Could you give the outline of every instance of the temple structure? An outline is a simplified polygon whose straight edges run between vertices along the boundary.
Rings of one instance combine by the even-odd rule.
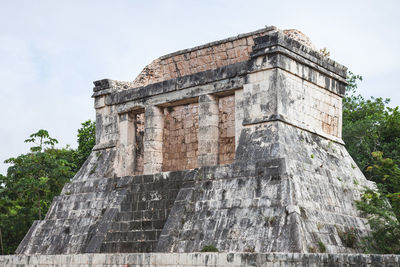
[[[367,232],[366,220],[361,217],[354,204],[364,186],[374,186],[367,181],[346,150],[341,138],[342,126],[342,100],[346,84],[346,68],[316,51],[307,37],[297,30],[282,31],[274,27],[267,28],[166,55],[155,60],[143,70],[133,82],[122,82],[108,79],[96,81],[93,95],[96,112],[96,146],[81,169],[54,200],[44,220],[35,222],[18,248],[17,254],[56,254],[142,252],[198,252],[205,246],[215,246],[220,252],[313,252],[356,253],[360,236]],[[350,235],[355,237],[348,243]]]

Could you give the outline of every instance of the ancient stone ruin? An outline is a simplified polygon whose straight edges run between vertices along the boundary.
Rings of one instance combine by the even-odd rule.
[[[96,114],[96,145],[83,167],[53,202],[44,220],[35,222],[16,251],[19,254],[54,254],[144,252],[199,252],[205,245],[215,246],[220,252],[300,252],[354,253],[357,246],[346,241],[346,234],[355,233],[356,240],[368,230],[365,219],[357,212],[354,203],[364,186],[371,186],[347,152],[341,139],[342,113],[342,99],[346,84],[346,68],[316,51],[307,37],[297,30],[281,31],[272,26],[263,29],[163,56],[149,64],[133,82],[121,82],[107,79],[95,81],[94,95]]]

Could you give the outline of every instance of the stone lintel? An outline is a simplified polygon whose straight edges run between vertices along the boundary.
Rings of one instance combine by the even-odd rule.
[[[103,80],[98,80],[93,82],[94,85],[92,98],[97,98],[97,97],[106,95],[110,94],[115,91],[118,91],[125,90],[132,87],[132,82],[121,81],[108,79],[101,79]]]
[[[198,102],[198,97],[202,95],[209,94],[223,95],[232,94],[232,90],[236,90],[241,89],[246,80],[246,76],[240,76],[236,77],[212,82],[207,84],[201,85],[196,86],[182,90],[177,90],[146,97],[144,98],[136,98],[130,101],[115,104],[117,108],[118,113],[123,113],[128,111],[138,106],[151,105],[166,107],[171,106],[182,105],[190,103]]]
[[[241,86],[245,81],[239,78],[247,75],[247,61],[237,63],[211,70],[196,73],[192,75],[188,75],[181,77],[157,83],[155,83],[142,87],[132,88],[122,91],[111,93],[106,101],[108,105],[120,104],[131,101],[140,99],[144,99],[155,96],[185,89],[204,85],[224,80],[231,79],[232,84],[237,88]]]
[[[110,89],[105,89],[103,90],[97,91],[93,93],[91,97],[94,98],[98,98],[98,97],[107,95],[111,94],[112,90]]]

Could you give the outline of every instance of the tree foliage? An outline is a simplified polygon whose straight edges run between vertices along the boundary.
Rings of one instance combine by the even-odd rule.
[[[76,153],[76,164],[80,166],[82,166],[85,161],[91,152],[93,147],[94,146],[96,141],[95,136],[96,129],[95,126],[95,122],[91,121],[92,120],[87,120],[81,124],[82,126],[78,131],[78,136],[77,134],[78,140],[78,147]]]
[[[357,208],[366,214],[372,231],[365,239],[365,245],[367,252],[374,253],[379,253],[400,254],[400,170],[397,164],[390,158],[383,158],[383,152],[373,152],[374,163],[366,169],[376,179],[378,190],[366,189],[360,201],[357,201]]]
[[[366,99],[357,93],[357,81],[361,81],[363,77],[348,72],[348,84],[346,95],[343,100],[343,139],[350,154],[368,179],[377,183],[377,190],[367,188],[363,194],[361,200],[356,202],[357,208],[367,216],[371,231],[370,235],[365,238],[364,246],[367,252],[376,253],[400,253],[400,171],[399,167],[400,161],[400,115],[398,107],[394,108],[389,107],[390,100],[379,98]]]
[[[51,137],[47,131],[42,129],[35,133],[31,134],[24,142],[33,143],[29,153],[8,159],[4,162],[11,164],[7,171],[7,176],[0,175],[0,242],[3,246],[0,250],[1,254],[12,254],[15,250],[34,221],[43,219],[54,197],[59,195],[65,183],[69,181],[79,169],[89,154],[94,144],[95,136],[95,127],[94,122],[89,121],[82,123],[82,128],[78,130],[78,150],[73,150],[68,146],[64,148],[55,148],[54,146],[58,143],[57,139]]]
[[[350,154],[367,177],[370,178],[370,173],[366,172],[367,167],[371,165],[374,160],[371,152],[380,151],[387,157],[393,159],[396,164],[400,164],[400,115],[398,107],[394,108],[389,107],[390,99],[374,98],[366,99],[357,93],[357,81],[361,81],[362,77],[349,72],[348,77],[348,84],[346,95],[343,99],[343,139]]]

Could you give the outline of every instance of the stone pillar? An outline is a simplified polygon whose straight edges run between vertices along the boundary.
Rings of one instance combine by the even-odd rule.
[[[115,147],[118,137],[118,116],[115,110],[115,106],[110,104],[110,94],[116,90],[115,81],[107,79],[96,81],[94,83],[95,87],[93,89],[94,92],[92,96],[94,99],[94,104],[96,112],[96,144],[93,150],[105,149]]]
[[[219,123],[219,114],[218,97],[210,95],[203,95],[199,97],[199,113],[198,111],[199,118],[198,141],[198,167],[217,165],[218,163],[218,157]]]
[[[241,133],[243,126],[244,111],[243,108],[243,89],[239,90],[236,90],[235,93],[235,152],[238,146]]]
[[[132,175],[134,171],[135,153],[135,137],[136,131],[134,121],[134,115],[131,113],[124,113],[119,116],[119,132],[118,155],[117,165],[115,169],[117,176],[125,176]]]
[[[164,124],[163,109],[155,106],[147,106],[145,109],[145,118],[144,141],[144,174],[151,174],[163,171],[162,170],[163,154],[162,155],[163,141],[163,132]]]

